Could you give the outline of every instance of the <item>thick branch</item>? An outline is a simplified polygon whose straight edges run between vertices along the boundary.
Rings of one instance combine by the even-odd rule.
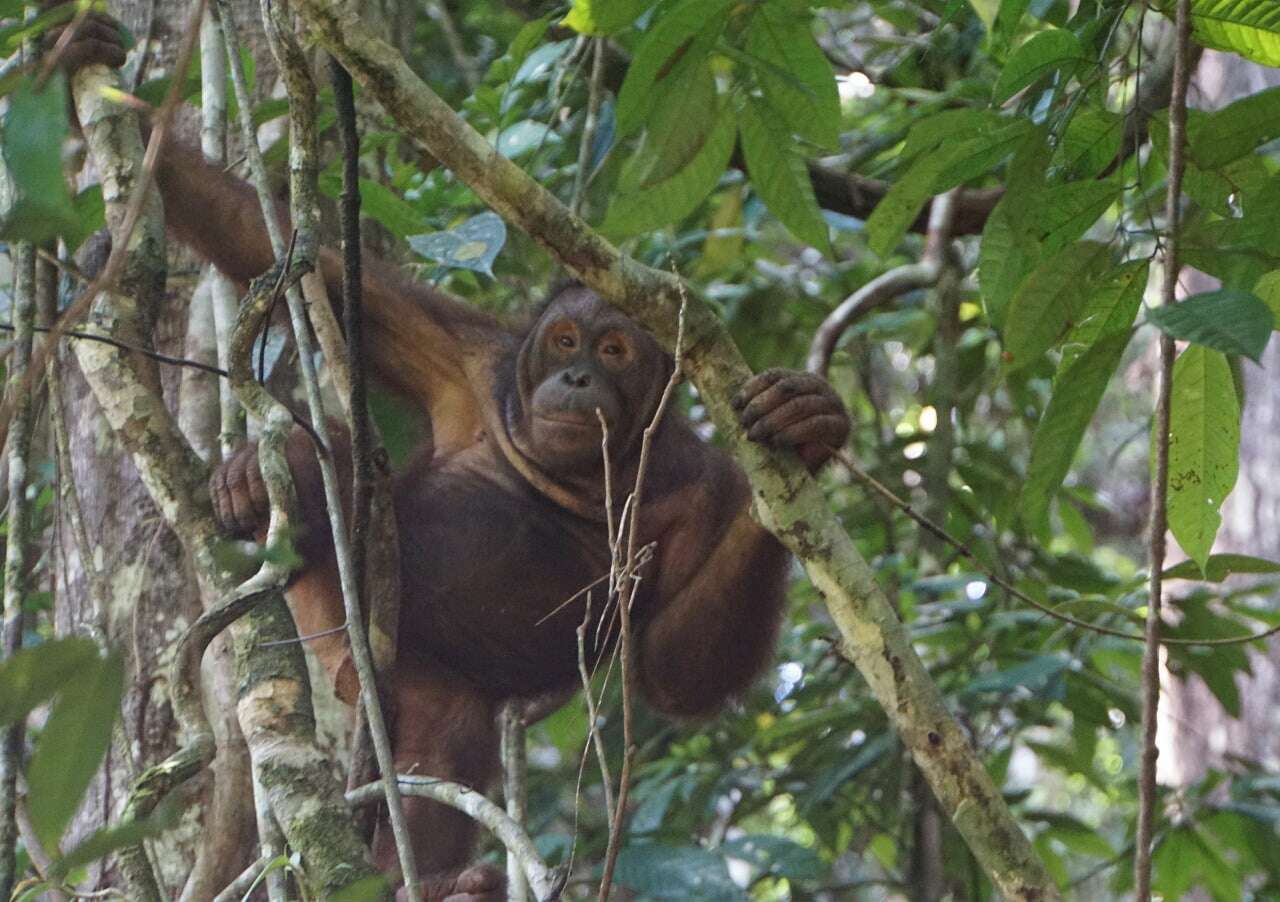
[[[840,651],[856,663],[933,787],[937,797],[996,886],[1010,899],[1056,899],[1059,894],[925,669],[868,566],[827,507],[825,500],[798,460],[776,454],[747,441],[727,400],[751,373],[725,329],[707,305],[691,297],[685,327],[687,350],[683,357],[718,430],[750,478],[757,512],[764,524],[799,556],[825,600],[841,636]],[[627,259],[468,126],[414,74],[395,50],[376,38],[349,7],[329,0],[297,0],[295,8],[321,43],[390,114],[405,133],[417,139],[503,217],[526,232],[579,279],[654,332],[669,348],[674,344],[684,288],[674,276]]]

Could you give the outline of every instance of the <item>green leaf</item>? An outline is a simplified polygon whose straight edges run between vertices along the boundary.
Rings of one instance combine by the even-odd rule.
[[[46,848],[56,848],[67,823],[76,810],[108,747],[124,684],[124,662],[118,654],[96,658],[78,673],[76,679],[62,688],[27,769],[31,804],[31,817],[37,834]]]
[[[941,147],[937,152],[921,156],[900,175],[866,220],[865,229],[870,248],[882,257],[890,253],[902,238],[926,202],[937,193],[935,187],[944,171],[959,159],[958,144]]]
[[[37,646],[21,650],[0,664],[0,726],[6,726],[22,719],[34,708],[50,698],[68,681],[79,676],[98,656],[98,649],[91,640],[79,638],[66,638],[49,641]]]
[[[1269,0],[1191,0],[1192,27],[1196,41],[1206,47],[1233,52],[1253,61],[1268,66],[1280,66],[1280,5]],[[1174,8],[1173,0],[1163,0],[1159,8],[1172,17]]]
[[[100,859],[119,849],[135,845],[172,827],[180,817],[182,810],[178,793],[171,793],[162,800],[148,817],[118,826],[104,827],[94,832],[64,856],[54,861],[51,871],[51,877],[60,878],[87,864]]]
[[[828,228],[817,204],[804,160],[766,108],[753,99],[749,99],[741,120],[742,147],[752,185],[770,211],[800,240],[826,253],[830,251]]]
[[[1163,579],[1184,579],[1220,583],[1230,576],[1240,574],[1266,575],[1280,573],[1280,563],[1252,556],[1226,553],[1210,555],[1203,569],[1194,561],[1187,560],[1166,569],[1163,573]]]
[[[1195,295],[1175,304],[1153,308],[1148,313],[1148,321],[1172,337],[1189,341],[1228,354],[1239,354],[1259,362],[1274,327],[1274,318],[1270,308],[1250,292],[1228,289]]]
[[[1272,313],[1274,328],[1280,328],[1280,269],[1263,275],[1254,286],[1254,294],[1268,306]]]
[[[1095,286],[1103,280],[1115,276],[1110,266],[1110,248],[1097,242],[1078,242],[1040,263],[1021,285],[1011,301],[1004,329],[1005,358],[1012,371],[1035,362],[1066,334],[1067,329],[1074,324]]]
[[[970,695],[982,692],[1008,692],[1023,686],[1033,692],[1041,691],[1053,679],[1070,666],[1070,660],[1064,655],[1047,655],[1037,657],[1010,669],[984,674],[974,679],[964,687],[963,694]]]
[[[379,182],[362,177],[358,180],[361,199],[361,215],[373,218],[399,238],[403,239],[423,232],[425,223],[417,210],[392,190]],[[336,171],[326,171],[319,176],[319,187],[326,196],[337,197],[341,194],[341,179]]]
[[[1020,497],[1023,520],[1034,533],[1047,532],[1049,502],[1067,474],[1085,431],[1128,344],[1130,334],[1124,331],[1107,335],[1074,359],[1055,380],[1054,392],[1033,437],[1027,477]]]
[[[1008,305],[1018,286],[1034,266],[1041,253],[1040,246],[1026,229],[1019,227],[1008,203],[1010,195],[1006,194],[997,205],[985,224],[979,251],[978,277],[982,300],[988,320],[998,329],[1003,326]]]
[[[629,25],[651,4],[651,0],[574,0],[570,11],[560,23],[582,34],[599,36],[617,33]]]
[[[1112,181],[1087,180],[1057,185],[1042,190],[1036,197],[1035,226],[1045,254],[1054,254],[1082,236],[1120,196],[1122,186]]]
[[[792,880],[818,880],[828,871],[822,859],[815,851],[785,837],[766,834],[753,833],[726,841],[721,848],[725,855],[748,862],[760,873]]]
[[[993,104],[1001,105],[1019,91],[1051,72],[1068,66],[1068,70],[1088,60],[1078,38],[1070,32],[1060,29],[1052,28],[1034,35],[1014,50],[997,79],[993,94]]]
[[[617,190],[621,193],[632,193],[643,187],[667,179],[688,165],[705,143],[709,132],[716,127],[719,101],[714,77],[706,59],[680,68],[672,77],[670,95],[653,109],[641,145],[628,161],[619,178]]]
[[[799,13],[785,4],[774,2],[760,5],[751,19],[746,38],[746,51],[767,64],[755,66],[755,74],[773,116],[779,116],[792,132],[824,149],[835,150],[839,148],[838,137],[841,111],[834,72],[826,55],[815,42],[810,16],[807,11]]]
[[[1216,351],[1194,344],[1188,346],[1175,363],[1171,398],[1172,404],[1169,435],[1168,510],[1169,528],[1181,547],[1204,570],[1221,520],[1218,509],[1235,484],[1238,470],[1239,428],[1240,408],[1230,368],[1225,357]],[[1151,459],[1154,473],[1154,440]]]
[[[1121,266],[1116,277],[1096,291],[1081,310],[1077,323],[1063,343],[1063,358],[1059,367],[1059,373],[1063,372],[1082,354],[1103,336],[1120,332],[1127,333],[1132,327],[1143,298],[1149,277],[1149,261],[1141,260],[1128,263]],[[1055,375],[1055,385],[1062,377]]]
[[[1250,95],[1232,103],[1222,109],[1196,118],[1188,130],[1189,152],[1195,163],[1202,169],[1215,169],[1255,151],[1263,145],[1280,136],[1280,87],[1273,87]]]
[[[682,0],[659,17],[637,48],[619,93],[615,112],[619,138],[633,132],[642,124],[657,101],[659,84],[668,77],[676,66],[687,60],[699,61],[714,44],[726,22],[730,0]]]
[[[713,128],[698,152],[685,168],[664,180],[633,193],[619,195],[612,200],[601,229],[615,235],[630,235],[658,228],[681,219],[693,211],[714,188],[729,162],[735,144],[736,124],[728,103],[722,103]]]
[[[654,843],[635,843],[623,848],[618,857],[616,871],[617,882],[650,898],[665,900],[671,899],[744,900],[748,897],[730,878],[724,858],[714,852],[695,846],[676,846]]]
[[[1001,4],[1000,0],[969,0],[970,5],[982,21],[988,32],[990,32],[994,24],[996,18],[1000,10]]]
[[[1076,112],[1067,127],[1057,151],[1057,159],[1072,177],[1078,179],[1091,179],[1098,175],[1115,160],[1120,149],[1125,117],[1112,111],[1091,107],[1084,107]]]
[[[77,224],[75,212],[62,168],[62,145],[67,136],[66,87],[62,73],[55,73],[38,93],[34,88],[34,75],[25,76],[10,95],[0,134],[0,151],[14,193],[0,212],[0,238],[43,243],[65,233],[74,233]]]

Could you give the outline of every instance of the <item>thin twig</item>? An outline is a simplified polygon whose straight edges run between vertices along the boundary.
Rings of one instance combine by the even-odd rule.
[[[592,69],[588,87],[588,102],[583,127],[572,194],[569,207],[572,213],[580,216],[591,174],[592,153],[596,132],[601,101],[604,66],[605,38],[595,38],[592,42],[593,58]]]
[[[854,478],[872,490],[927,531],[948,544],[973,564],[986,580],[1011,596],[1055,620],[1099,634],[1134,641],[1145,641],[1143,635],[1102,626],[1067,615],[1048,606],[1018,589],[1008,581],[993,573],[965,543],[917,511],[907,502],[857,464],[841,449],[830,448],[833,457],[841,462]],[[1161,636],[1161,643],[1167,645],[1214,647],[1253,643],[1280,634],[1280,624],[1262,631],[1241,636],[1220,638],[1180,638]]]
[[[1171,405],[1171,387],[1176,350],[1174,339],[1162,331],[1159,342],[1160,356],[1152,440],[1155,444],[1155,464],[1152,484],[1149,536],[1150,582],[1142,672],[1142,750],[1139,778],[1139,801],[1136,833],[1135,894],[1139,902],[1151,899],[1151,842],[1155,817],[1157,744],[1157,721],[1160,687],[1159,656],[1164,563],[1166,544]],[[1166,233],[1163,303],[1168,306],[1177,303],[1177,281],[1180,270],[1180,204],[1185,155],[1190,34],[1190,0],[1178,0],[1175,13],[1176,35],[1172,94],[1169,111],[1168,168],[1165,220]]]
[[[151,359],[164,364],[195,369],[225,378],[228,374],[224,369],[195,360],[163,354],[140,345],[124,341],[107,335],[67,329],[59,329],[55,326],[33,326],[32,331],[36,333],[56,333],[56,337],[100,342],[124,350],[141,354]],[[13,325],[0,323],[0,331],[11,332],[17,331]]]
[[[636,559],[639,537],[639,519],[653,439],[681,377],[687,297],[682,292],[675,345],[673,350],[674,366],[660,398],[654,414],[642,437],[634,487],[631,496],[631,510],[626,532],[627,544],[625,584],[619,587],[617,606],[620,623],[619,639],[622,685],[624,752],[617,797],[598,899],[603,902],[608,899],[614,871],[620,848],[631,776],[636,750],[634,741],[633,706],[635,675],[632,659],[631,606],[639,582],[631,565]]]
[[[421,900],[418,871],[397,781],[389,732],[377,690],[376,673],[360,602],[363,588],[353,565],[335,464],[330,453],[319,460],[350,640],[351,655],[361,687],[361,698],[380,771],[390,823],[409,901]],[[269,0],[263,0],[264,21],[269,42],[288,87],[291,137],[290,160],[292,211],[307,268],[314,267],[318,226],[316,126],[315,118],[316,92],[305,57],[291,32],[285,30],[283,10]],[[289,290],[286,294],[311,421],[327,450],[332,448],[311,347],[307,314],[299,293]],[[243,78],[238,77],[236,87],[243,128],[265,218],[270,222],[274,217],[248,111],[247,93],[242,94]],[[229,3],[223,3],[225,31],[230,34]],[[233,71],[240,67],[233,59]]]

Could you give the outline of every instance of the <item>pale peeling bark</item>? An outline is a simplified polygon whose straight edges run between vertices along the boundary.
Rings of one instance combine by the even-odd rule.
[[[786,459],[746,440],[728,400],[751,373],[725,329],[706,304],[690,303],[685,326],[685,363],[718,430],[750,477],[758,518],[798,556],[824,598],[841,637],[840,651],[857,665],[929,781],[940,802],[995,885],[1010,899],[1051,899],[1059,895],[956,719],[951,715],[868,566],[829,509],[818,488],[795,459]],[[324,48],[337,58],[410,136],[420,141],[500,215],[527,233],[578,278],[653,331],[669,348],[674,344],[681,293],[677,278],[626,258],[469,127],[409,69],[402,57],[361,23],[356,7],[327,0],[298,0],[294,7]]]
[[[262,648],[262,635],[293,636],[292,622],[277,595],[277,603],[237,630],[241,684],[240,715],[242,728],[276,815],[322,897],[375,873],[324,755],[315,746],[309,686],[297,643]],[[219,541],[206,488],[207,469],[181,435],[159,396],[153,365],[143,357],[98,342],[80,341],[74,345],[80,366],[116,436],[128,450],[141,479],[166,522],[181,538],[206,598],[236,597],[236,577],[219,566],[214,552]],[[118,229],[141,172],[142,149],[135,120],[104,100],[105,73],[88,69],[76,79],[77,106],[93,159],[103,177],[109,224]],[[199,657],[217,629],[182,647],[189,653],[177,655],[172,688],[174,709],[192,736],[190,744],[161,765],[145,773],[135,785],[123,819],[144,817],[167,791],[207,765],[213,753],[214,737],[200,709],[196,675]],[[164,233],[158,206],[148,210],[129,244],[126,282],[132,296],[108,295],[97,302],[88,331],[135,331],[135,342],[150,335],[145,326],[153,318],[164,277],[163,242],[156,246],[147,236]],[[159,898],[158,888],[140,849],[132,849],[120,856],[130,882],[130,898]]]

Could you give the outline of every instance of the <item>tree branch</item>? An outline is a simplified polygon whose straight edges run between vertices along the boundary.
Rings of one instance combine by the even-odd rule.
[[[1058,891],[1009,811],[1003,799],[912,647],[910,638],[875,581],[873,573],[828,508],[817,486],[796,457],[779,455],[746,440],[728,400],[751,373],[723,325],[707,305],[689,296],[683,364],[693,377],[717,430],[751,481],[757,516],[799,557],[824,597],[841,637],[840,652],[855,662],[933,787],[938,798],[996,887],[1011,899],[1057,899]],[[499,214],[532,237],[577,278],[652,331],[669,349],[675,342],[680,303],[688,290],[676,277],[626,258],[467,125],[411,71],[399,53],[371,33],[350,7],[330,0],[296,0],[294,8],[320,42],[385,109],[406,134],[420,141]]]

